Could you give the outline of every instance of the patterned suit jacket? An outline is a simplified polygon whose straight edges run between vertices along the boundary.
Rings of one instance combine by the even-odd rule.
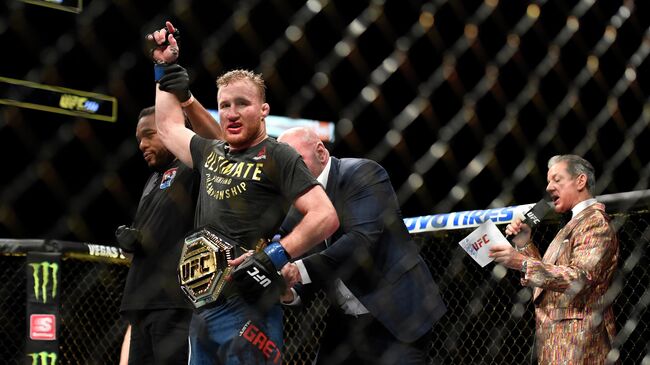
[[[603,204],[596,202],[571,219],[558,233],[542,258],[534,245],[530,245],[523,254],[529,256],[527,271],[522,280],[522,284],[534,288],[533,299],[535,305],[538,363],[543,364],[603,364],[615,334],[615,324],[612,308],[605,302],[604,295],[608,289],[617,266],[619,247],[615,229],[611,225]]]

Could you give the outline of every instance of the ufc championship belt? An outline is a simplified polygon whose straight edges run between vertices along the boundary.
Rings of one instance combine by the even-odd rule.
[[[227,261],[236,258],[235,253],[238,246],[210,227],[203,227],[191,233],[185,238],[178,270],[180,285],[185,294],[197,308],[216,301],[221,293],[226,283],[225,279],[230,273],[233,268],[228,265]]]

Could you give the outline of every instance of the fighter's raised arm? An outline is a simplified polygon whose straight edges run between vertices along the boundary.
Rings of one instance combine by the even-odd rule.
[[[204,138],[217,139],[222,138],[222,132],[220,126],[212,116],[192,94],[189,89],[189,76],[186,69],[176,63],[180,54],[180,47],[176,38],[179,32],[171,22],[167,21],[165,27],[150,34],[146,37],[151,49],[150,54],[155,64],[156,92],[156,120],[158,131],[165,146],[185,164],[192,167],[192,159],[189,150],[189,143],[195,132]],[[193,131],[186,128],[184,115],[184,111],[192,122]]]
[[[168,64],[175,63],[179,55],[179,49],[177,41],[174,35],[176,31],[172,23],[168,21],[165,27],[145,36],[150,49],[150,55],[154,63],[156,88],[155,116],[157,129],[163,143],[175,156],[188,166],[192,167],[192,160],[189,147],[189,142],[195,133],[185,127],[184,118],[181,105],[176,96],[170,93],[160,90],[159,85],[159,81],[164,75],[164,67]]]
[[[180,55],[180,45],[177,38],[180,32],[171,22],[167,21],[165,27],[149,35],[151,46],[151,53],[155,63],[159,65],[155,67],[157,74],[160,90],[172,93],[178,100],[188,118],[192,124],[192,129],[199,135],[205,138],[214,139],[223,139],[223,134],[219,124],[208,111],[191,92],[189,88],[190,81],[189,72],[178,63],[178,58]],[[164,45],[168,43],[167,47],[162,49],[158,44]]]

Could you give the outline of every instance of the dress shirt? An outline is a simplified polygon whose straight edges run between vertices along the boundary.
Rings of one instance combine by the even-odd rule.
[[[572,218],[575,217],[581,212],[588,207],[598,202],[595,198],[591,198],[586,200],[585,200],[577,204],[571,209],[572,211]]]

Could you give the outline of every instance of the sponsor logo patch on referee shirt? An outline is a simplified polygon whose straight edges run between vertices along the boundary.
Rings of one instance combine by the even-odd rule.
[[[160,185],[160,190],[165,189],[171,186],[172,182],[176,175],[178,167],[176,167],[168,170],[164,172]]]

